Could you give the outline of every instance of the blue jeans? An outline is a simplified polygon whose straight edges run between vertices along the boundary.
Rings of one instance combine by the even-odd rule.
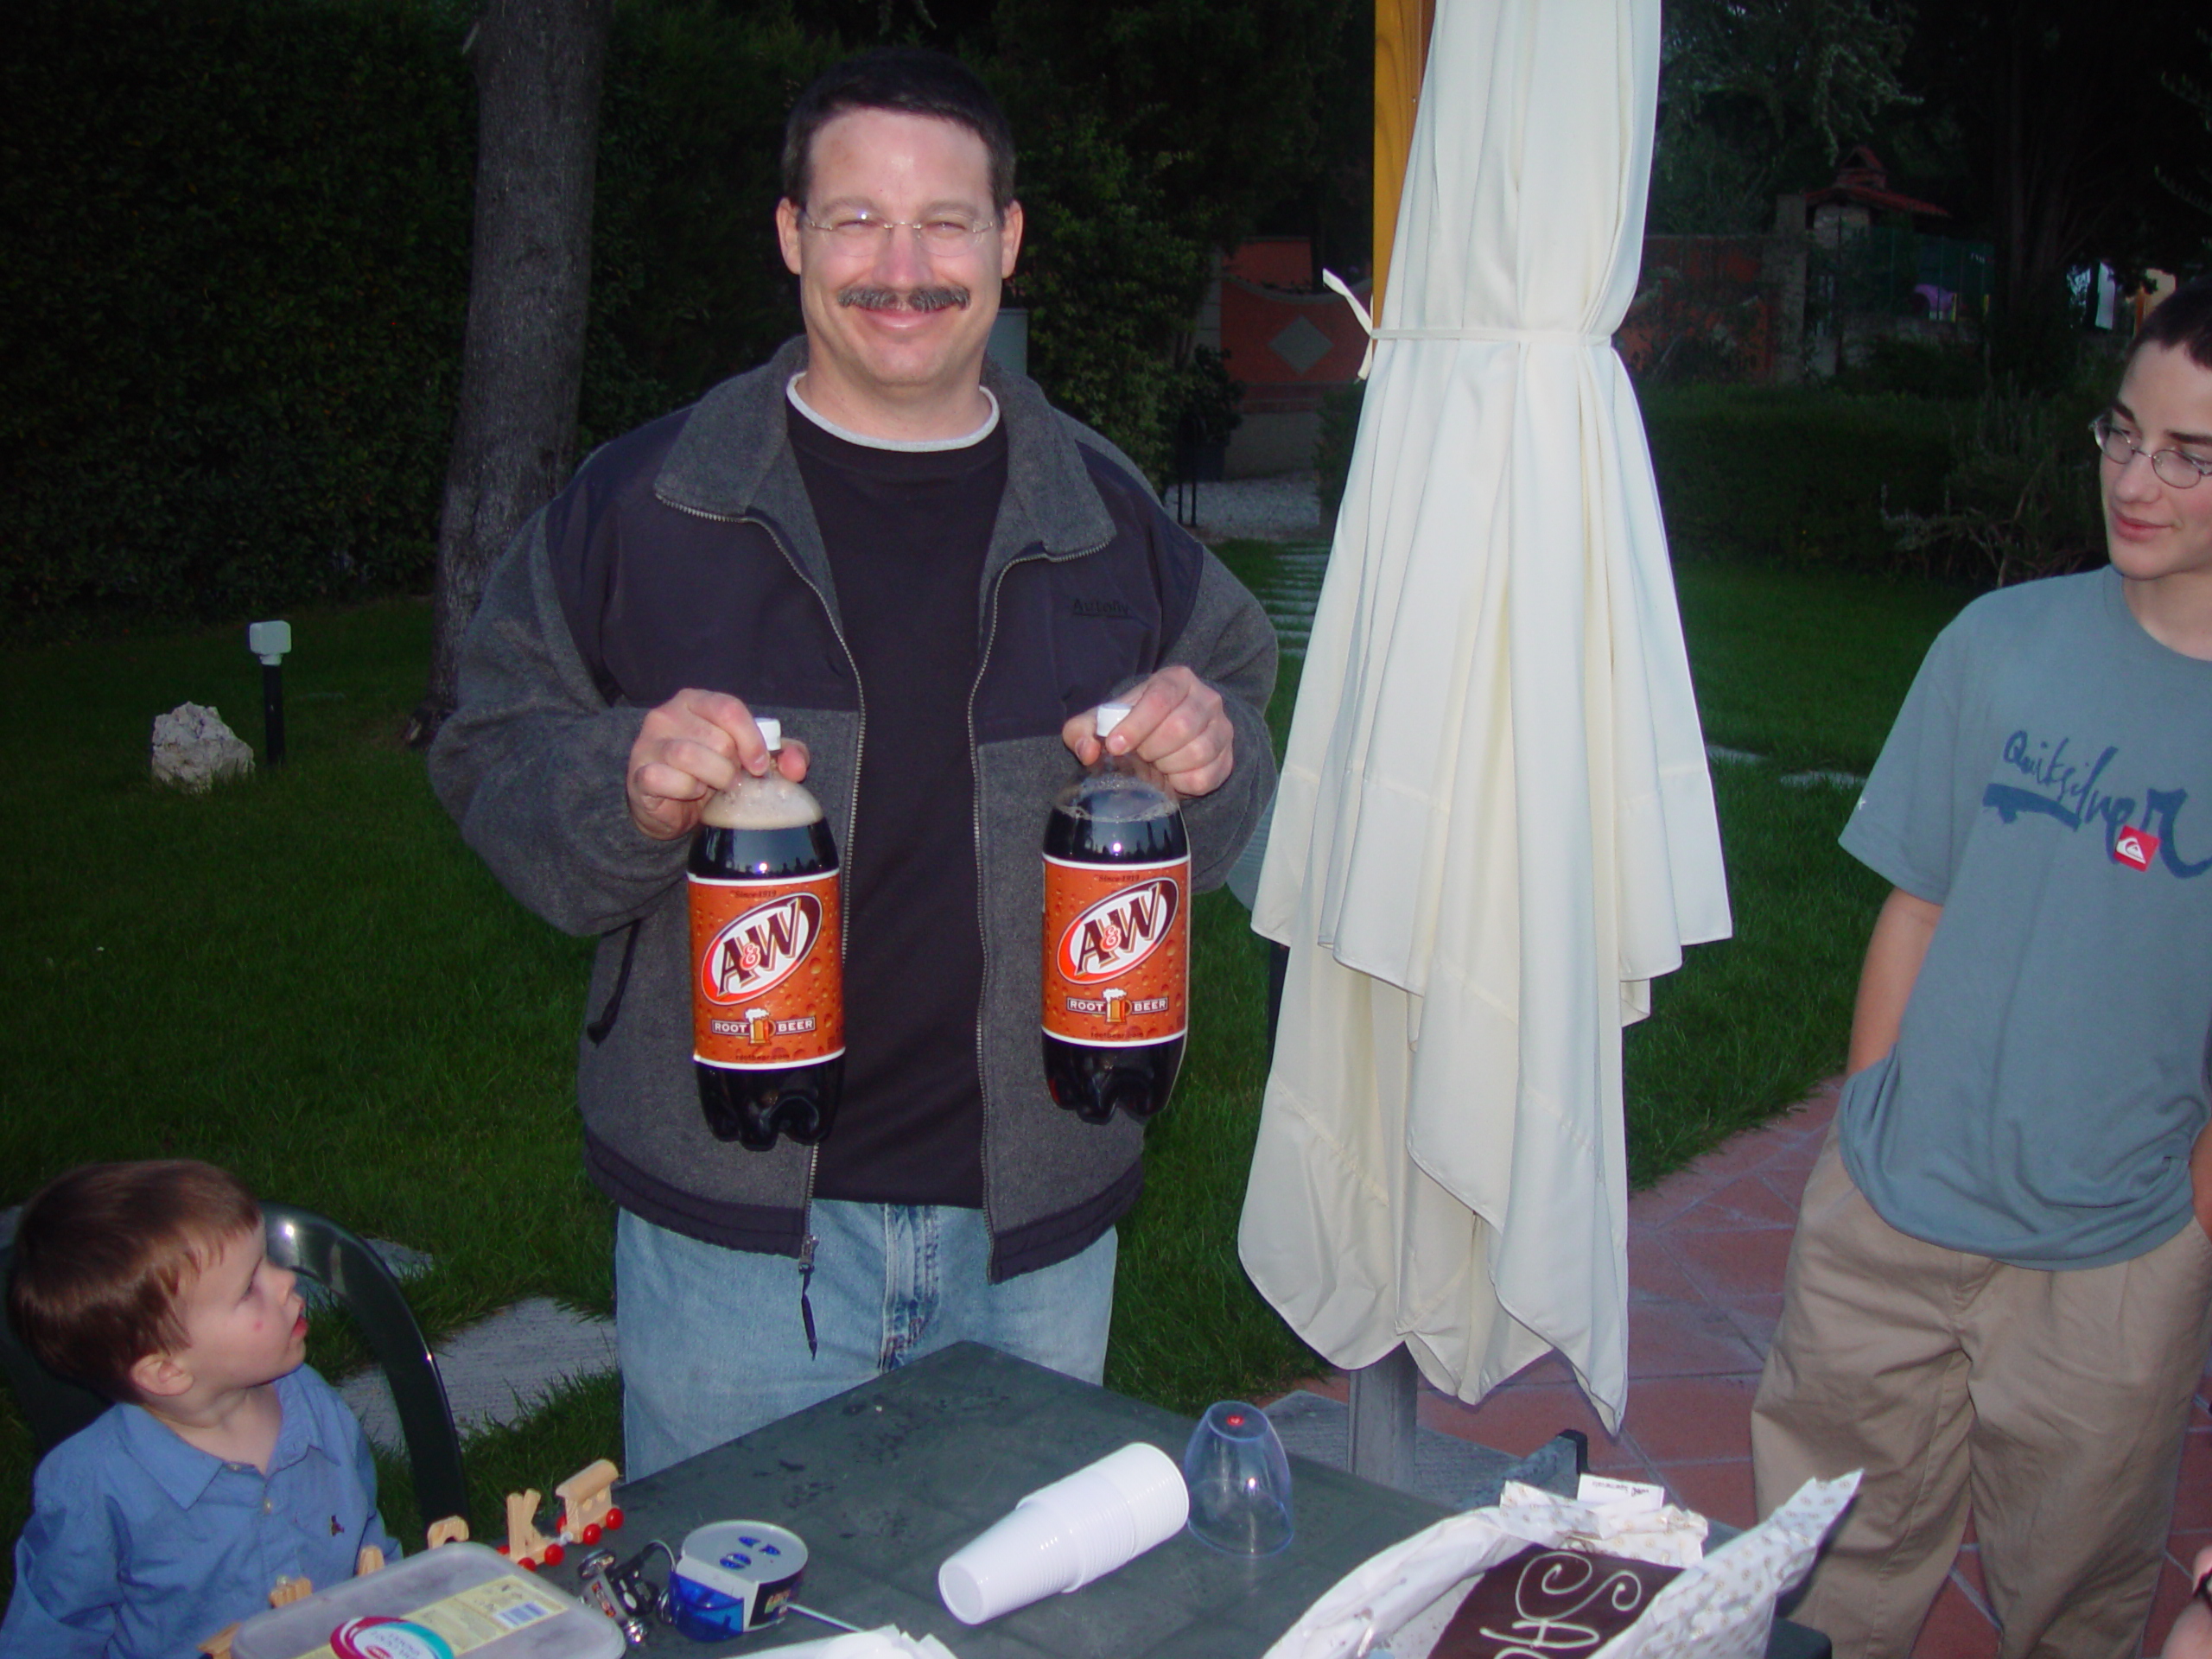
[[[819,1351],[810,1354],[800,1306],[801,1272],[793,1257],[730,1250],[654,1226],[626,1210],[619,1213],[615,1255],[618,1342],[624,1384],[625,1478],[639,1478],[848,1389],[951,1343],[969,1338],[1094,1384],[1103,1379],[1118,1241],[1113,1230],[1071,1259],[994,1286],[988,1281],[988,1232],[980,1210],[816,1200],[809,1217],[817,1247],[807,1290]]]

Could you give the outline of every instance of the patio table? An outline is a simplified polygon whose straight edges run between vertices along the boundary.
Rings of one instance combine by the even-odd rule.
[[[1294,1456],[1294,1541],[1277,1556],[1255,1561],[1228,1557],[1182,1534],[1091,1585],[971,1628],[952,1618],[936,1594],[938,1564],[1027,1494],[1135,1440],[1152,1443],[1179,1460],[1193,1421],[972,1344],[962,1343],[619,1490],[626,1524],[607,1541],[626,1559],[655,1537],[677,1550],[690,1529],[721,1518],[768,1521],[796,1531],[810,1550],[800,1602],[864,1630],[892,1623],[912,1634],[934,1633],[962,1659],[1257,1659],[1322,1592],[1358,1563],[1444,1516],[1440,1505]],[[659,1654],[758,1653],[835,1633],[814,1620],[791,1615],[770,1629],[726,1644],[696,1644],[666,1627],[655,1627],[648,1647]],[[1770,1654],[1810,1656],[1826,1651],[1824,1640],[1799,1646],[1785,1635]],[[574,1555],[547,1576],[569,1590],[576,1588]]]

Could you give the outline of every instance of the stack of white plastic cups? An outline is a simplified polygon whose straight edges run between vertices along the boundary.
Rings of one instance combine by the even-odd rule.
[[[938,1575],[940,1595],[950,1612],[967,1624],[977,1624],[1052,1594],[1070,1592],[1104,1575],[1182,1530],[1190,1504],[1183,1475],[1173,1459],[1154,1446],[1135,1442],[1021,1499],[1012,1512],[943,1562]]]

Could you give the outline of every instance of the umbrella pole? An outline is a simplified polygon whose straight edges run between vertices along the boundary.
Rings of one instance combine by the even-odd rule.
[[[1378,1361],[1350,1372],[1350,1472],[1405,1491],[1415,1491],[1417,1369],[1409,1351],[1401,1344]]]

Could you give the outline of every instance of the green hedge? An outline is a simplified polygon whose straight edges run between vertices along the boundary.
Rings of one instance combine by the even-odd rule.
[[[0,83],[0,206],[10,238],[0,267],[0,481],[11,509],[0,553],[0,625],[50,632],[84,610],[207,618],[427,584],[431,570],[466,311],[475,120],[465,0],[17,0]],[[578,437],[585,448],[677,406],[764,356],[800,324],[771,231],[784,115],[799,88],[846,48],[773,0],[737,12],[715,0],[626,0],[615,15],[602,107],[593,285]],[[1205,282],[1205,246],[1163,222],[1157,168],[1108,137],[1096,118],[992,62],[1023,131],[1023,187],[1031,226],[1016,302],[1030,304],[1032,367],[1061,403],[1162,471],[1170,342]]]
[[[471,104],[458,11],[429,0],[17,0],[0,79],[0,210],[10,239],[0,277],[0,474],[10,507],[0,605],[12,613],[99,601],[191,613],[418,581],[428,566],[465,305]]]
[[[1696,386],[1646,391],[1641,399],[1669,538],[1677,556],[1710,556],[1821,568],[1892,570],[1907,563],[1882,513],[1938,512],[1953,458],[1955,425],[1969,404],[1892,396],[1853,395],[1818,389]]]

